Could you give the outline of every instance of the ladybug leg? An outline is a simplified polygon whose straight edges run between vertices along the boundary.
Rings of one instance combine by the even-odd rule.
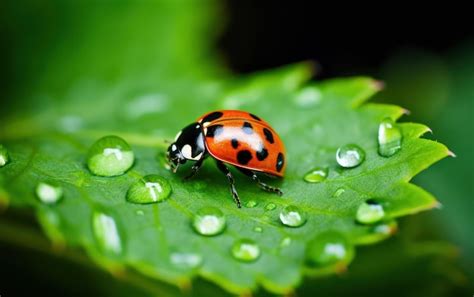
[[[239,167],[236,166],[236,168],[244,174],[250,177],[256,182],[257,182],[258,186],[262,189],[269,192],[273,192],[281,196],[283,193],[279,188],[273,187],[261,181],[255,172],[251,170]]]
[[[223,162],[216,160],[217,166],[221,172],[223,172],[226,176],[230,185],[231,194],[232,194],[234,200],[237,205],[238,208],[241,208],[241,203],[237,192],[235,188],[235,186],[234,179],[231,173],[227,167]]]
[[[203,157],[195,162],[193,166],[192,165],[190,174],[183,178],[185,179],[182,179],[186,181],[188,180],[195,176],[197,172],[198,172],[202,165],[204,161],[207,156],[205,155],[203,155]]]

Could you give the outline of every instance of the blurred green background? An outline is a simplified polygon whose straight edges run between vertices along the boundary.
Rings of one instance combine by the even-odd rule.
[[[110,83],[121,74],[112,65],[124,63],[129,71],[141,71],[140,66],[146,64],[147,52],[159,48],[164,54],[184,38],[209,45],[209,52],[197,52],[192,48],[183,49],[183,53],[167,53],[178,74],[180,65],[193,64],[204,72],[218,61],[227,65],[225,72],[250,72],[301,60],[313,60],[319,63],[316,79],[353,74],[370,75],[385,82],[385,89],[373,100],[401,105],[412,112],[401,121],[423,122],[433,129],[434,134],[427,136],[447,144],[457,157],[444,160],[418,176],[415,182],[434,194],[442,204],[439,209],[399,220],[401,233],[378,245],[361,248],[349,271],[341,275],[325,279],[308,279],[296,293],[301,296],[393,295],[398,296],[469,296],[474,293],[474,219],[471,213],[474,209],[474,137],[473,103],[474,97],[474,39],[469,25],[451,24],[455,30],[438,25],[438,18],[432,15],[426,20],[419,15],[404,20],[403,26],[389,30],[381,25],[385,35],[366,34],[373,24],[353,23],[351,17],[336,25],[332,19],[319,16],[315,21],[314,11],[296,4],[286,7],[242,1],[193,1],[184,4],[182,17],[160,20],[163,26],[176,27],[177,34],[147,48],[137,48],[129,37],[126,44],[121,42],[121,33],[136,37],[136,45],[150,36],[140,33],[147,22],[141,23],[141,13],[149,15],[154,11],[134,10],[133,2],[85,2],[80,5],[67,1],[7,1],[0,3],[0,28],[2,68],[0,91],[0,123],[14,109],[42,110],[40,106],[18,100],[32,95],[32,90],[49,89],[52,94],[62,94],[78,72],[84,76],[99,71]],[[7,210],[0,218],[0,296],[28,295],[34,292],[50,295],[145,296],[152,294],[166,296],[180,295],[209,296],[226,294],[212,284],[199,280],[194,284],[192,292],[184,292],[133,274],[124,280],[97,269],[80,253],[51,253],[49,245],[30,213],[24,210]],[[199,36],[178,35],[195,21],[192,17],[206,17],[207,26]],[[18,232],[25,235],[12,241],[3,225],[14,221]],[[136,26],[123,28],[119,17],[127,17],[126,9],[135,20]],[[89,48],[82,41],[93,38],[98,45],[103,37],[104,49]],[[69,61],[76,49],[88,54],[73,62]],[[121,60],[123,51],[133,58]],[[111,52],[106,57],[94,54],[106,51]],[[114,47],[128,48],[114,54]],[[172,2],[164,1],[160,7],[164,9]],[[69,69],[62,69],[59,65],[68,65]]]

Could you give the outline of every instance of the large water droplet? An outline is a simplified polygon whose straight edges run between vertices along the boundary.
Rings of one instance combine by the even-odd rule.
[[[10,160],[9,154],[7,150],[4,146],[0,144],[0,167],[2,167],[6,165]]]
[[[247,262],[251,262],[256,260],[260,255],[260,249],[256,242],[250,239],[242,239],[235,242],[232,247],[231,252],[234,258],[235,258],[241,261]]]
[[[311,183],[318,183],[323,181],[327,178],[328,174],[328,169],[323,167],[316,167],[310,171],[304,176],[304,180]]]
[[[126,196],[128,202],[143,204],[149,203],[160,202],[164,200],[170,196],[171,190],[171,186],[168,181],[164,178],[158,175],[147,175],[130,186]]]
[[[120,254],[122,251],[122,244],[117,225],[114,218],[101,212],[94,212],[92,218],[93,233],[101,249],[105,252],[116,254]]]
[[[93,174],[100,176],[115,176],[123,174],[133,165],[134,159],[134,154],[126,141],[119,137],[115,136],[105,136],[94,143],[89,150],[87,160],[88,167]]]
[[[265,206],[265,210],[270,211],[275,209],[276,208],[276,204],[272,203],[270,203]]]
[[[311,241],[309,243],[307,247],[306,256],[309,263],[322,266],[338,263],[348,263],[353,258],[354,252],[354,248],[347,238],[338,232],[330,231],[318,235]]]
[[[280,213],[280,219],[283,224],[290,227],[299,227],[303,225],[306,221],[306,214],[297,207],[292,205],[289,205],[284,208]]]
[[[245,205],[245,206],[249,208],[253,208],[258,205],[257,201],[253,200],[248,201]]]
[[[185,268],[195,268],[202,264],[203,260],[202,256],[198,254],[194,253],[174,252],[170,254],[170,260],[174,265]]]
[[[349,144],[341,147],[337,150],[336,154],[336,158],[339,165],[346,168],[351,168],[355,167],[359,165],[364,161],[365,157],[365,153],[363,149],[358,146],[354,144]]]
[[[49,183],[44,182],[40,182],[37,186],[35,192],[40,201],[47,204],[52,204],[56,203],[62,198],[63,194],[63,190],[60,186]]]
[[[358,208],[356,216],[357,221],[361,223],[368,224],[374,223],[380,220],[384,217],[385,213],[383,208],[382,205],[381,205],[376,202],[372,200],[368,200],[368,201],[362,203]]]
[[[205,207],[200,209],[194,217],[193,224],[194,229],[201,235],[210,236],[216,235],[221,233],[224,229],[226,225],[226,220],[224,215],[220,209],[213,207]]]
[[[398,152],[401,148],[402,134],[400,130],[391,118],[387,118],[380,123],[378,133],[378,154],[384,157],[389,157],[393,155]]]

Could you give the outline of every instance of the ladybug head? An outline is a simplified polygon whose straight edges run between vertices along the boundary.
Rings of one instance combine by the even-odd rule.
[[[168,162],[173,172],[176,172],[180,164],[182,164],[186,163],[187,159],[186,159],[178,148],[176,144],[177,143],[173,143],[168,147],[167,154]]]
[[[168,147],[167,154],[168,161],[173,171],[176,172],[180,164],[184,164],[187,160],[196,161],[203,157],[205,153],[205,149],[203,133],[201,127],[200,123],[192,123],[186,127],[177,134],[174,142]]]

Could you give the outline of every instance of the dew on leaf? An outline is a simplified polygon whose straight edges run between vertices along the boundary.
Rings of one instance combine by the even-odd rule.
[[[326,231],[328,232],[321,233],[308,243],[306,254],[307,261],[312,265],[323,266],[339,263],[347,263],[354,257],[354,247],[345,236],[338,232],[334,231]]]
[[[6,165],[10,160],[9,154],[7,149],[2,145],[0,143],[0,168]]]
[[[130,187],[127,192],[126,198],[128,202],[134,203],[145,204],[149,203],[160,202],[166,199],[170,196],[171,190],[171,186],[169,182],[164,178],[158,175],[148,175],[133,183]]]
[[[106,136],[101,138],[94,143],[89,150],[87,160],[88,167],[93,174],[100,176],[116,176],[121,175],[132,167],[134,160],[134,154],[127,142],[121,138],[116,136]]]
[[[359,165],[364,161],[365,157],[365,153],[363,149],[358,146],[354,144],[349,144],[342,146],[337,150],[336,155],[336,159],[339,165],[346,168],[351,168],[355,167]]]
[[[384,157],[389,157],[393,155],[398,152],[401,148],[402,135],[400,130],[391,118],[387,118],[380,123],[378,131],[378,154]]]
[[[383,207],[378,203],[372,200],[369,200],[359,205],[356,215],[356,220],[361,223],[365,224],[369,224],[374,223],[381,220],[384,217],[385,213]]]
[[[195,268],[201,265],[203,261],[203,259],[201,255],[195,253],[183,252],[172,252],[170,255],[170,259],[171,263],[177,266],[185,268]]]
[[[233,257],[238,260],[246,262],[252,262],[256,260],[260,255],[260,249],[256,242],[250,239],[240,239],[235,242],[232,247],[231,252]]]
[[[222,211],[215,207],[204,207],[199,210],[194,217],[193,222],[193,226],[196,232],[202,235],[209,236],[220,234],[224,229],[226,225],[226,219]]]
[[[282,247],[289,246],[291,243],[291,238],[289,237],[284,237],[280,243],[281,248]]]
[[[257,226],[253,228],[253,231],[258,233],[262,233],[263,232],[263,228],[259,226]]]
[[[275,209],[276,208],[276,204],[272,203],[270,203],[265,206],[265,210],[270,211]]]
[[[323,181],[327,178],[328,174],[328,169],[324,167],[316,167],[310,171],[304,176],[304,180],[310,183],[318,183]]]
[[[43,182],[41,182],[37,184],[35,191],[36,195],[40,201],[46,204],[54,204],[56,203],[62,198],[63,194],[63,190],[60,186],[49,183]]]
[[[144,215],[144,211],[142,210],[136,210],[135,213],[136,215],[143,216]]]
[[[120,254],[122,251],[122,243],[118,228],[114,218],[102,212],[95,211],[92,216],[93,233],[101,249],[105,252],[116,254]]]
[[[253,200],[251,200],[249,201],[244,205],[248,208],[253,208],[258,205],[257,201]]]
[[[345,189],[343,188],[339,188],[334,192],[333,197],[337,198],[338,197],[339,197],[345,193]]]
[[[303,225],[306,221],[307,220],[306,215],[304,212],[297,207],[292,205],[288,205],[290,206],[287,206],[281,211],[279,216],[282,223],[287,226],[292,227],[299,227]]]

